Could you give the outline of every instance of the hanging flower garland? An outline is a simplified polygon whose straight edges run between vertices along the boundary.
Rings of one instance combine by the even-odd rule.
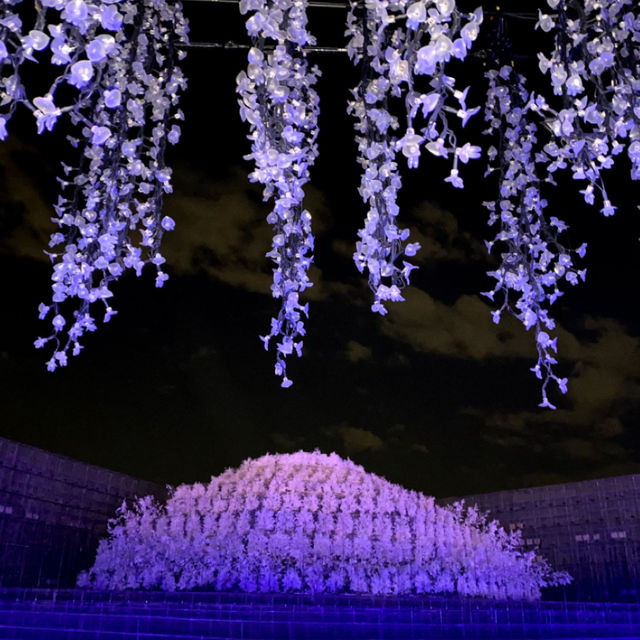
[[[526,90],[523,77],[514,73],[509,65],[486,73],[489,85],[485,110],[485,119],[489,125],[486,133],[498,137],[498,148],[490,146],[488,153],[491,164],[487,173],[499,171],[499,196],[496,201],[483,203],[490,212],[489,225],[499,225],[499,231],[487,247],[490,252],[495,244],[504,248],[499,269],[488,273],[496,282],[494,290],[483,293],[493,301],[496,294],[501,293],[504,299],[500,308],[492,313],[495,324],[499,323],[502,312],[506,311],[520,320],[527,330],[535,328],[538,363],[531,369],[542,382],[542,407],[555,408],[547,397],[547,387],[550,380],[554,380],[561,391],[566,392],[567,379],[556,376],[553,370],[557,349],[556,338],[551,338],[547,332],[555,328],[555,322],[550,316],[547,308],[563,293],[558,287],[563,279],[573,285],[585,279],[586,270],[575,271],[572,253],[584,258],[587,244],[574,251],[568,249],[559,242],[558,235],[569,228],[561,219],[544,214],[547,203],[541,192],[541,181],[536,164],[536,148],[538,144],[537,99]]]
[[[20,0],[9,0],[0,10],[0,105],[4,105],[4,112],[0,111],[0,138],[4,139],[7,134],[6,127],[20,102],[33,112],[39,132],[52,129],[61,115],[77,109],[79,104],[88,104],[98,85],[96,81],[116,50],[114,34],[123,26],[122,0],[107,1],[88,4],[81,0],[43,0],[35,3],[36,16],[34,28],[27,31],[18,12]],[[62,71],[56,74],[46,94],[32,100],[28,97],[20,75],[21,68],[25,61],[41,62],[45,54],[50,54],[50,60],[54,67],[62,67]],[[68,104],[54,103],[56,91],[63,84],[75,87],[80,92]],[[136,9],[129,5],[128,11]],[[17,8],[11,11],[11,5]]]
[[[13,11],[12,7],[18,4],[21,0],[5,0],[0,7],[0,140],[7,139],[7,125],[19,103],[23,100],[25,94],[20,75],[20,69],[25,57],[25,52],[22,45],[22,22],[17,14]]]
[[[419,243],[406,243],[410,232],[397,226],[397,193],[402,184],[395,158],[399,150],[406,157],[410,168],[418,167],[422,145],[433,155],[453,158],[453,167],[447,181],[460,188],[464,185],[458,171],[458,162],[479,157],[479,148],[467,144],[458,148],[455,133],[449,128],[447,113],[454,113],[464,124],[479,108],[468,109],[466,105],[467,90],[456,91],[454,79],[445,74],[445,65],[453,58],[464,59],[478,33],[482,17],[481,8],[468,15],[458,12],[454,0],[420,0],[411,4],[404,0],[394,3],[383,0],[363,4],[352,0],[347,20],[348,50],[351,59],[361,67],[362,78],[347,109],[354,117],[360,164],[363,170],[359,192],[369,209],[364,227],[359,231],[354,259],[360,272],[368,271],[370,287],[374,293],[373,311],[386,315],[385,301],[402,301],[401,289],[408,285],[410,273],[416,266],[404,260],[402,269],[395,263],[402,257],[413,257],[420,248]],[[404,97],[406,128],[403,135],[395,134],[399,127],[398,119],[389,112],[392,97]],[[414,75],[426,75],[429,79],[429,93],[419,93],[414,86]],[[427,125],[417,133],[413,122],[420,110]],[[452,97],[457,103],[456,108],[448,105]]]
[[[309,169],[317,156],[317,145],[319,102],[314,86],[320,74],[318,67],[309,67],[303,47],[316,42],[307,30],[306,0],[240,0],[241,14],[252,13],[245,23],[253,45],[249,52],[247,71],[239,74],[237,80],[241,118],[249,123],[251,130],[252,152],[245,157],[254,161],[255,169],[250,175],[250,180],[264,184],[264,200],[274,199],[274,208],[267,218],[274,230],[272,249],[266,255],[274,262],[272,291],[273,297],[283,299],[279,314],[271,320],[270,333],[261,337],[267,350],[272,338],[277,340],[275,374],[282,377],[282,387],[293,384],[286,374],[286,357],[295,351],[300,357],[305,333],[304,319],[308,314],[308,303],[303,305],[299,294],[312,285],[307,272],[312,261],[313,241],[310,213],[303,208],[304,185],[309,179]]]
[[[351,38],[348,49],[350,57],[361,64],[363,79],[353,92],[353,100],[349,102],[348,112],[356,118],[355,128],[359,154],[358,161],[363,170],[359,192],[363,200],[369,207],[365,225],[358,233],[359,239],[354,256],[357,268],[362,274],[366,268],[369,273],[369,285],[375,296],[372,310],[382,314],[387,312],[383,302],[387,300],[403,301],[400,291],[409,283],[409,275],[414,266],[405,261],[401,270],[394,262],[402,255],[413,256],[420,247],[419,243],[404,244],[409,236],[409,230],[396,227],[395,220],[399,211],[396,201],[401,179],[396,161],[397,136],[391,133],[399,128],[398,120],[389,113],[389,101],[392,85],[387,76],[392,72],[386,61],[380,64],[381,53],[374,57],[370,51],[382,52],[391,45],[391,30],[377,29],[375,9],[366,13],[353,1],[348,18]],[[400,76],[408,63],[395,60],[394,71]]]
[[[54,352],[47,365],[51,371],[67,363],[67,355],[81,352],[80,337],[96,328],[92,303],[103,305],[105,322],[116,312],[110,307],[111,283],[129,269],[140,275],[146,263],[156,267],[156,287],[167,281],[160,249],[163,233],[174,228],[174,220],[162,214],[163,195],[171,192],[171,170],[164,161],[165,147],[180,138],[178,98],[186,83],[177,63],[187,30],[180,3],[172,5],[166,0],[36,0],[33,12],[22,10],[21,0],[4,0],[0,6],[0,139],[6,138],[11,118],[20,103],[32,111],[39,133],[53,129],[64,115],[75,129],[69,139],[81,155],[78,166],[63,165],[62,193],[55,207],[57,230],[51,237],[49,255],[53,263],[52,302],[40,305],[40,318],[50,318],[50,334],[35,341],[38,348],[51,343]],[[490,71],[485,117],[498,143],[489,149],[490,169],[499,175],[499,198],[486,204],[497,233],[487,248],[502,247],[500,267],[489,274],[497,283],[485,296],[504,296],[493,317],[496,324],[506,310],[530,329],[535,327],[538,362],[531,370],[542,380],[542,406],[554,408],[546,395],[550,379],[565,393],[567,380],[554,374],[556,347],[549,307],[562,293],[562,280],[575,286],[586,274],[574,266],[575,255],[584,257],[586,245],[570,251],[557,238],[567,227],[563,221],[547,214],[541,184],[553,183],[556,170],[570,168],[574,179],[587,183],[581,193],[590,205],[600,196],[604,216],[616,211],[606,192],[603,174],[625,150],[633,179],[640,179],[640,8],[635,0],[546,0],[553,13],[539,15],[537,27],[556,36],[550,57],[539,53],[539,69],[549,76],[555,99],[531,95],[509,66]],[[369,210],[353,255],[360,272],[368,271],[374,311],[386,314],[385,302],[399,300],[415,266],[408,261],[420,248],[397,223],[400,176],[397,157],[401,152],[411,169],[418,166],[422,148],[453,163],[446,181],[462,189],[459,165],[480,156],[480,147],[458,143],[448,118],[463,124],[479,110],[466,107],[468,88],[460,91],[445,70],[452,59],[464,60],[478,34],[483,12],[461,13],[453,0],[351,0],[347,24],[348,53],[363,75],[347,107],[354,119],[362,175],[359,191]],[[269,257],[275,264],[272,292],[283,304],[263,340],[266,350],[272,338],[277,342],[275,371],[287,388],[286,356],[301,353],[308,307],[299,296],[311,283],[307,277],[313,250],[311,215],[303,207],[303,189],[317,155],[318,69],[308,65],[304,47],[315,42],[307,29],[306,0],[241,0],[240,5],[252,43],[247,70],[238,76],[239,111],[251,128],[253,170],[249,179],[264,184],[264,197],[275,201],[267,220],[275,229]],[[53,66],[49,88],[40,96],[29,96],[22,79],[27,64],[49,58]],[[24,16],[36,15],[31,29],[23,24]]]
[[[546,0],[555,13],[549,15],[540,13],[537,27],[555,34],[555,47],[549,57],[538,53],[540,70],[549,75],[554,94],[561,97],[563,107],[557,111],[542,101],[539,108],[555,138],[543,149],[549,160],[549,174],[560,168],[570,167],[576,180],[587,181],[588,185],[581,191],[587,204],[594,204],[596,192],[600,192],[602,204],[601,212],[608,217],[616,211],[607,194],[601,172],[613,166],[614,157],[626,150],[632,165],[631,179],[640,179],[640,9],[636,0]]]
[[[52,304],[40,304],[40,319],[51,315],[52,334],[35,340],[37,349],[53,342],[54,352],[47,364],[49,370],[66,365],[68,351],[77,356],[82,347],[79,341],[85,332],[97,329],[90,305],[99,300],[105,308],[104,321],[108,321],[115,312],[108,303],[113,294],[109,285],[129,268],[139,276],[145,264],[152,262],[157,269],[156,286],[160,287],[168,277],[162,270],[161,240],[164,232],[174,228],[174,220],[162,214],[163,194],[171,192],[171,169],[165,165],[164,155],[167,142],[175,144],[180,137],[180,127],[173,121],[183,119],[178,107],[179,94],[186,84],[176,61],[184,55],[176,50],[176,45],[186,40],[187,27],[179,4],[171,5],[163,0],[145,0],[141,3],[121,2],[117,10],[113,4],[81,8],[82,0],[75,1],[77,29],[71,32],[85,36],[82,50],[88,58],[68,64],[64,78],[81,89],[80,97],[70,110],[70,118],[79,135],[69,139],[81,154],[78,167],[63,166],[65,177],[59,180],[64,190],[55,207],[58,230],[51,235],[49,256],[54,264],[52,279]],[[39,129],[51,127],[60,113],[51,94],[34,100]],[[114,36],[95,35],[95,26],[80,19],[96,15],[116,32]],[[65,33],[62,25],[49,26],[51,33]],[[74,2],[66,4],[67,17]],[[142,234],[139,242],[134,236],[134,231]]]

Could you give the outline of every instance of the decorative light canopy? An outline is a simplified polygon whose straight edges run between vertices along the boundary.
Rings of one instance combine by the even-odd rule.
[[[50,317],[51,334],[36,341],[36,346],[54,345],[48,369],[67,364],[67,352],[79,353],[81,335],[96,328],[91,303],[104,304],[106,322],[112,315],[110,284],[129,268],[139,275],[147,262],[156,266],[158,287],[167,279],[160,248],[163,233],[174,228],[174,220],[162,215],[162,194],[170,192],[171,170],[164,163],[165,145],[180,139],[178,99],[186,83],[178,65],[188,32],[181,5],[163,0],[35,0],[36,23],[28,31],[20,17],[21,0],[5,0],[0,7],[0,139],[4,139],[16,107],[21,103],[33,112],[39,133],[53,128],[60,117],[67,117],[80,158],[76,166],[63,165],[62,193],[55,207],[57,230],[51,236],[53,302],[40,305],[40,317]],[[640,8],[635,0],[547,0],[551,13],[539,13],[536,28],[554,35],[553,51],[538,53],[540,71],[549,83],[548,95],[530,93],[522,76],[496,59],[486,75],[487,173],[498,172],[498,193],[486,206],[497,232],[486,247],[500,253],[500,266],[488,274],[497,282],[487,296],[500,299],[492,317],[496,323],[506,311],[534,330],[539,362],[531,369],[542,382],[542,406],[553,408],[546,392],[550,379],[565,393],[567,381],[554,373],[556,347],[549,307],[562,293],[562,283],[576,284],[586,276],[574,263],[586,253],[586,243],[572,251],[558,240],[568,225],[546,212],[545,189],[559,170],[569,169],[587,203],[596,204],[606,217],[616,210],[606,191],[603,172],[620,156],[628,156],[632,179],[640,179]],[[408,261],[421,248],[398,223],[399,156],[416,169],[423,149],[452,163],[446,182],[464,189],[459,165],[482,156],[480,147],[458,142],[456,133],[480,108],[467,106],[468,88],[459,88],[449,70],[453,59],[464,61],[482,27],[482,8],[466,14],[451,0],[351,0],[346,21],[347,51],[362,77],[347,106],[354,119],[361,175],[360,194],[368,209],[353,255],[359,272],[367,271],[375,312],[386,314],[385,303],[399,300],[415,266]],[[299,297],[311,284],[308,275],[313,249],[311,215],[303,206],[304,187],[317,154],[318,96],[314,88],[320,72],[306,61],[306,48],[316,42],[307,29],[307,0],[239,0],[251,41],[247,69],[237,76],[240,116],[250,125],[252,181],[263,183],[265,200],[274,200],[267,221],[274,227],[273,244],[267,255],[275,263],[272,293],[282,304],[263,340],[266,349],[273,338],[277,344],[275,370],[285,388],[291,385],[284,359],[293,352],[301,355],[308,306]],[[22,66],[49,54],[58,72],[46,94],[31,97],[22,81]],[[56,90],[64,84],[74,88],[72,101],[63,105]]]

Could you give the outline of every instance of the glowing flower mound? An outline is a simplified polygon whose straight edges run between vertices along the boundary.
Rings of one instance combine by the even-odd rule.
[[[459,503],[449,508],[436,507],[434,499],[393,484],[334,454],[298,452],[247,460],[237,469],[229,469],[206,485],[182,485],[175,490],[164,507],[149,497],[140,499],[131,510],[122,505],[117,519],[110,521],[110,537],[100,542],[94,567],[79,577],[78,585],[107,589],[139,588],[186,589],[203,586],[216,590],[373,593],[377,594],[452,593],[500,598],[540,598],[540,588],[570,582],[568,574],[553,572],[544,559],[519,550],[519,533],[506,533],[497,522]]]

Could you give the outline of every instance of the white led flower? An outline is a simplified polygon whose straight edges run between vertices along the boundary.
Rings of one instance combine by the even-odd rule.
[[[115,40],[112,35],[106,34],[102,34],[90,42],[86,48],[86,53],[89,60],[94,63],[103,62],[108,55],[113,51],[116,45]]]
[[[123,16],[119,11],[117,6],[112,4],[105,4],[100,7],[100,21],[103,28],[109,31],[115,32],[121,29],[123,21]]]
[[[542,31],[547,32],[551,31],[555,27],[555,22],[552,16],[542,13],[541,10],[538,10],[538,21],[535,28],[540,28]]]
[[[34,98],[33,103],[35,108],[34,112],[37,122],[38,133],[42,133],[45,128],[50,131],[53,129],[58,118],[62,113],[60,109],[54,104],[52,96],[49,93],[47,96]]]
[[[81,88],[87,85],[93,77],[94,73],[94,69],[92,63],[88,60],[82,60],[71,65],[70,73],[67,78],[67,81],[72,85]]]
[[[548,399],[547,387],[550,380],[555,381],[561,392],[566,393],[566,379],[557,377],[553,367],[556,363],[555,354],[557,350],[556,339],[551,339],[547,331],[554,329],[555,324],[547,309],[562,293],[560,286],[564,280],[573,286],[585,278],[585,270],[577,271],[574,266],[572,254],[584,257],[586,244],[572,252],[561,245],[557,236],[568,229],[567,225],[556,217],[545,214],[546,202],[542,194],[543,181],[537,166],[546,156],[536,153],[540,102],[525,89],[523,76],[516,76],[509,65],[488,72],[489,87],[484,118],[490,124],[486,133],[500,136],[493,149],[499,148],[501,152],[488,154],[491,162],[488,172],[497,171],[499,176],[498,195],[495,201],[484,203],[490,212],[489,223],[500,227],[493,240],[487,243],[489,251],[496,245],[502,249],[500,267],[488,274],[497,281],[493,290],[483,293],[493,301],[499,293],[503,298],[500,308],[492,312],[494,321],[498,323],[504,310],[518,318],[526,328],[535,330],[538,361],[532,370],[542,382],[542,407],[555,408]]]
[[[399,142],[403,155],[407,158],[409,167],[417,166],[420,154],[420,145],[423,139],[422,136],[416,134],[412,128],[408,128],[404,137]]]
[[[553,15],[540,17],[539,26],[554,33],[555,45],[550,57],[538,53],[542,73],[549,73],[554,93],[562,98],[562,108],[556,110],[545,104],[540,111],[555,139],[543,149],[547,155],[549,174],[566,167],[571,169],[574,179],[588,182],[588,188],[580,190],[588,204],[595,203],[594,191],[606,203],[608,199],[602,172],[613,165],[615,156],[628,149],[627,155],[632,159],[631,178],[640,179],[640,164],[629,150],[634,140],[633,132],[640,132],[640,99],[638,95],[640,67],[640,6],[633,0],[603,0],[598,2],[577,0],[548,0],[549,6],[557,12]],[[616,208],[609,204],[602,207],[603,215],[611,215]]]
[[[26,51],[26,54],[30,55],[32,50],[40,51],[46,48],[50,40],[49,36],[40,30],[31,30],[28,35],[22,38],[22,44]],[[2,57],[2,53],[0,50],[0,60]]]
[[[416,30],[426,19],[426,2],[422,0],[410,5],[407,10],[407,27]]]
[[[86,29],[86,22],[89,17],[89,8],[83,0],[70,0],[66,3],[66,7],[62,13],[62,18],[68,22],[82,29]]]
[[[317,156],[317,121],[319,110],[318,96],[314,89],[319,73],[318,67],[310,67],[302,47],[315,41],[307,29],[306,1],[288,0],[272,3],[265,0],[242,0],[240,7],[242,13],[256,12],[246,20],[247,31],[254,41],[249,51],[247,71],[238,74],[237,81],[241,118],[249,123],[251,131],[252,151],[246,158],[254,161],[255,167],[249,179],[263,183],[265,200],[273,198],[275,207],[266,219],[274,228],[272,248],[266,255],[274,262],[272,296],[282,301],[278,316],[271,319],[270,332],[261,338],[267,350],[272,338],[276,343],[275,374],[282,377],[281,387],[289,387],[292,383],[286,372],[286,358],[293,353],[301,355],[305,332],[304,320],[308,315],[308,304],[302,304],[299,294],[312,285],[308,277],[308,270],[312,262],[313,240],[310,213],[303,208],[304,186],[309,178],[309,170]],[[268,54],[259,47],[266,41],[275,46]]]
[[[439,0],[435,3],[402,1],[392,4],[379,0],[362,5],[353,0],[348,18],[348,52],[353,61],[360,66],[363,80],[353,92],[348,111],[355,119],[356,138],[362,173],[359,191],[368,208],[365,224],[359,231],[354,260],[360,272],[368,271],[369,286],[375,295],[372,310],[381,314],[387,313],[384,302],[402,300],[400,291],[409,284],[410,273],[416,267],[403,259],[401,267],[398,263],[402,256],[411,257],[416,255],[418,243],[407,244],[409,231],[398,226],[396,221],[399,210],[396,200],[401,183],[396,157],[400,151],[410,168],[418,167],[422,146],[435,155],[446,157],[457,148],[455,135],[448,125],[445,113],[452,110],[464,124],[478,110],[465,107],[466,91],[456,91],[454,79],[444,73],[446,64],[453,56],[462,59],[477,36],[482,17],[481,8],[470,14],[460,14],[453,0]],[[403,99],[406,118],[404,134],[398,135],[399,121],[390,112],[392,98]],[[463,184],[458,172],[456,155],[451,175],[445,180],[458,188]],[[426,76],[427,93],[420,93],[415,87],[419,75]],[[468,146],[461,152],[466,161],[477,156],[475,149]],[[428,123],[421,131],[413,124],[419,113]],[[455,108],[446,103],[457,101]]]
[[[53,92],[32,100],[39,129],[51,129],[62,113],[71,112],[71,123],[79,127],[77,144],[86,162],[78,168],[64,166],[63,193],[55,206],[57,230],[51,235],[52,282],[52,304],[40,306],[40,318],[53,314],[51,334],[34,342],[39,349],[51,343],[54,351],[46,366],[51,371],[68,363],[67,352],[78,355],[82,348],[80,341],[85,332],[96,330],[92,304],[103,303],[105,323],[117,312],[110,306],[111,283],[130,268],[139,276],[146,263],[152,263],[156,270],[156,286],[162,286],[169,276],[161,269],[165,261],[159,250],[163,233],[174,228],[174,220],[161,214],[163,194],[171,192],[171,171],[164,163],[165,144],[177,140],[180,131],[172,121],[183,117],[178,108],[179,94],[186,84],[176,60],[176,45],[186,39],[187,27],[179,5],[162,0],[145,0],[134,5],[127,0],[106,1],[104,6],[73,0],[64,6],[50,5],[66,21],[51,28],[53,56],[73,56],[62,78],[79,89],[80,98],[75,104],[60,108],[54,101]],[[117,15],[115,3],[126,14],[138,14],[141,20],[131,21],[120,31],[100,34],[100,29],[120,28],[125,23]],[[79,59],[85,53],[88,59]]]
[[[455,8],[455,0],[435,0],[435,4],[438,10],[443,16],[447,17],[451,15]]]

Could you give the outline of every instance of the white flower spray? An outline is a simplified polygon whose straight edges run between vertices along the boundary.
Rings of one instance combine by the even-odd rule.
[[[261,338],[267,350],[271,339],[277,340],[275,373],[282,378],[282,387],[293,384],[286,371],[286,357],[294,353],[301,355],[305,332],[304,320],[308,315],[308,303],[303,304],[299,295],[312,285],[308,277],[314,243],[311,225],[311,215],[303,206],[304,186],[309,179],[309,170],[317,156],[317,145],[319,102],[314,86],[320,73],[317,67],[308,66],[304,46],[314,43],[314,38],[307,32],[306,0],[240,0],[240,12],[251,14],[246,23],[247,30],[252,39],[247,70],[238,75],[237,84],[241,117],[251,126],[252,153],[245,157],[254,161],[255,167],[249,180],[264,184],[264,200],[274,199],[274,208],[266,219],[274,228],[272,247],[267,256],[274,262],[272,292],[273,297],[282,300],[279,314],[271,320],[270,332]]]

